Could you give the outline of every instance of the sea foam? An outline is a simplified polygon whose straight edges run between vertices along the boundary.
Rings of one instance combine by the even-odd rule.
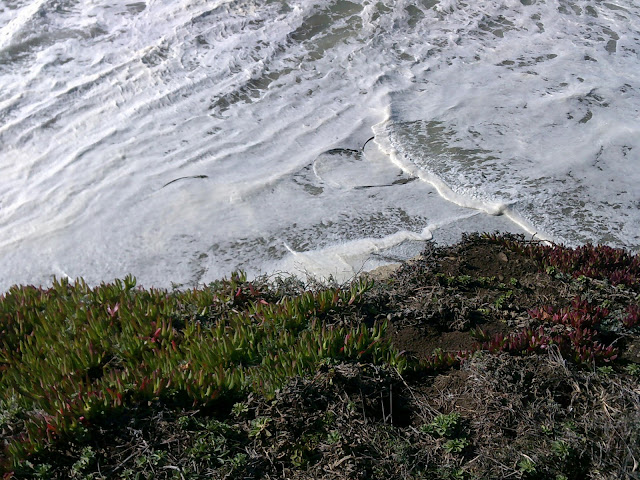
[[[616,2],[535,0],[318,1],[200,0],[95,3],[66,0],[16,0],[0,7],[0,291],[15,283],[48,283],[53,275],[85,278],[92,284],[133,273],[146,286],[193,285],[213,280],[241,267],[253,275],[280,270],[346,279],[361,270],[415,255],[427,240],[450,243],[466,230],[507,230],[572,244],[590,241],[634,249],[640,245],[638,52],[639,8],[630,0]]]

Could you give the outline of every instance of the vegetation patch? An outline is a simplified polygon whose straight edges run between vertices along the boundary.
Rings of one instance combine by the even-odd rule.
[[[1,468],[6,478],[446,478],[637,478],[640,461],[640,365],[638,257],[607,247],[586,246],[576,249],[525,241],[518,236],[470,235],[454,246],[439,248],[429,245],[420,258],[408,262],[392,275],[373,284],[365,275],[347,286],[307,285],[293,279],[258,279],[249,283],[241,272],[200,289],[172,291],[139,288],[132,277],[91,288],[82,281],[56,281],[51,288],[16,286],[0,297],[0,408]]]

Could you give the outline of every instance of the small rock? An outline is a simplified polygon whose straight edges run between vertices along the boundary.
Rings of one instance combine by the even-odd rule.
[[[498,259],[503,262],[508,262],[508,258],[504,252],[500,252],[497,256]]]

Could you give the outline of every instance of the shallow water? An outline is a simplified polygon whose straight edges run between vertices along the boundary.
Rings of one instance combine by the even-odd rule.
[[[183,1],[9,0],[0,5],[0,272],[0,291],[15,283],[48,283],[52,276],[83,276],[92,284],[131,272],[146,286],[190,285],[210,281],[241,267],[253,275],[283,270],[345,279],[358,271],[416,254],[427,239],[445,243],[470,230],[512,230],[567,243],[602,242],[637,250],[640,243],[639,92],[640,8],[631,1],[452,1]]]

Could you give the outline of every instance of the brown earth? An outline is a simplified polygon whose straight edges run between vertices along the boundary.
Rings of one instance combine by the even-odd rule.
[[[437,347],[450,353],[471,348],[476,342],[470,334],[474,328],[480,328],[487,334],[505,333],[532,324],[528,310],[544,305],[564,306],[570,302],[576,292],[563,281],[546,274],[535,261],[512,252],[500,245],[484,242],[474,237],[453,246],[439,249],[429,246],[422,255],[400,266],[395,272],[378,279],[378,288],[390,296],[389,307],[393,340],[396,347],[420,358],[430,356]]]

